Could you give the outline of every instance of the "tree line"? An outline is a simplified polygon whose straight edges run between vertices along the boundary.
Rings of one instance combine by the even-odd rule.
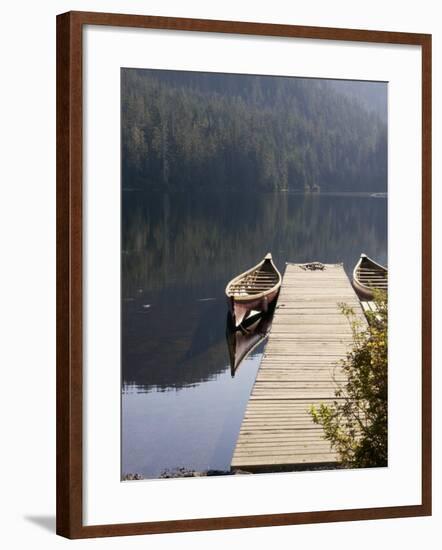
[[[121,69],[122,168],[123,186],[147,189],[182,190],[193,188],[212,190],[303,191],[385,191],[387,178],[387,126],[385,118],[375,111],[367,108],[366,100],[357,102],[358,83],[354,84],[353,95],[348,93],[349,83],[344,84],[346,93],[340,93],[338,84],[317,79],[130,69]]]

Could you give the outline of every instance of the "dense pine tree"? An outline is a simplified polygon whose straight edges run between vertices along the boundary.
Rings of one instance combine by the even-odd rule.
[[[366,83],[361,83],[362,100],[358,101],[358,83],[344,83],[341,91],[339,82],[314,79],[129,69],[122,69],[122,172],[124,187],[160,188],[170,191],[192,188],[241,190],[250,189],[265,191],[284,190],[385,191],[387,176],[387,133],[386,116],[381,108],[386,102],[386,84],[380,84],[370,89],[370,97],[375,98],[376,108],[369,109]]]

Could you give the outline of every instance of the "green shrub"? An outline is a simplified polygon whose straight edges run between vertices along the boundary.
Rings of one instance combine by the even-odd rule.
[[[388,308],[387,293],[378,291],[375,295],[374,301],[377,307],[377,312],[368,314],[368,328],[357,321],[353,310],[342,304],[342,309],[352,326],[354,341],[353,348],[339,364],[346,378],[346,382],[335,390],[336,398],[331,406],[322,404],[318,407],[312,406],[310,411],[314,422],[323,426],[324,438],[329,441],[337,453],[343,466],[353,468],[381,467],[388,465]]]

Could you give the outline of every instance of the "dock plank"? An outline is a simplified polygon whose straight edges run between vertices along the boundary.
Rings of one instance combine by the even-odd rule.
[[[325,270],[312,271],[304,270],[300,264],[287,264],[269,337],[243,419],[231,463],[231,468],[265,471],[273,467],[306,467],[310,465],[333,464],[339,459],[323,436],[322,428],[314,423],[309,412],[312,405],[334,402],[337,385],[346,382],[345,373],[339,364],[353,344],[353,334],[351,325],[342,311],[341,303],[353,309],[363,328],[366,324],[364,311],[341,264],[325,264]]]

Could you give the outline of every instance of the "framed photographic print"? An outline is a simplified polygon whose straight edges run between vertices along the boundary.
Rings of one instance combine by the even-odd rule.
[[[57,533],[75,538],[431,515],[431,35],[82,12],[70,12],[57,17]]]

